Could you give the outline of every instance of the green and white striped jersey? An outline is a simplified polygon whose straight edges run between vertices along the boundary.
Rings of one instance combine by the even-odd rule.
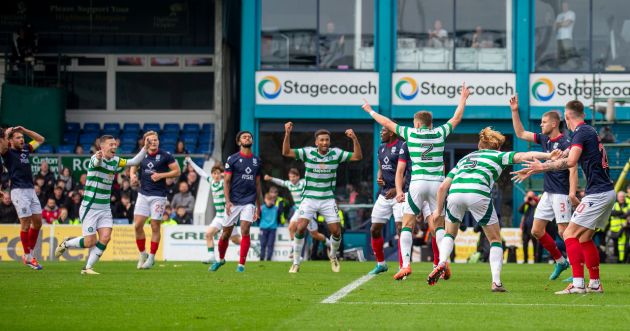
[[[220,217],[224,217],[225,207],[224,183],[224,182],[222,178],[219,182],[211,182],[211,187],[214,209],[215,207],[215,216]],[[210,180],[210,177],[207,178]]]
[[[430,181],[444,181],[444,163],[443,154],[446,137],[452,132],[452,124],[448,123],[429,130],[427,127],[415,128],[396,125],[396,133],[405,139],[409,150],[409,154],[412,162],[411,181],[421,180]]]
[[[85,188],[82,202],[82,206],[94,210],[106,210],[110,209],[112,185],[116,174],[122,171],[127,164],[127,160],[116,156],[108,160],[104,158],[100,159],[100,164],[96,166],[98,159],[93,155],[89,163]]]
[[[295,185],[289,180],[283,180],[275,178],[272,178],[272,182],[277,185],[287,188],[292,196],[296,208],[300,208],[299,207],[303,198],[303,194],[306,186],[306,182],[304,179],[300,179]]]
[[[316,147],[304,147],[306,148],[293,149],[298,160],[304,161],[305,165],[305,177],[306,185],[304,191],[303,197],[322,200],[327,199],[334,199],[334,192],[336,185],[336,173],[340,163],[348,161],[352,156],[353,152],[344,151],[338,148],[330,148],[326,155],[319,154]]]
[[[454,168],[446,176],[453,179],[449,192],[449,194],[458,193],[469,193],[481,195],[485,197],[490,197],[492,188],[495,182],[499,177],[504,169],[513,164],[514,156],[517,152],[504,152],[493,150],[479,150],[469,154],[460,160]]]

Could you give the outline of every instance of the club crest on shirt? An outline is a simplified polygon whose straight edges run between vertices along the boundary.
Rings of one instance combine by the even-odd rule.
[[[559,142],[555,142],[553,145],[553,149],[558,149],[559,144],[557,143]]]
[[[156,161],[160,161],[161,157],[161,156],[159,153],[156,157]]]
[[[253,165],[256,166],[257,166],[257,160],[258,159],[254,158],[253,158],[252,162],[253,160]]]
[[[396,146],[393,146],[391,151],[392,153],[396,153]]]

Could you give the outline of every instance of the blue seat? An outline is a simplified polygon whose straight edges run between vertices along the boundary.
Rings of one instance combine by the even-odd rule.
[[[196,153],[207,154],[209,154],[212,150],[209,144],[200,144],[198,148],[196,149]]]
[[[76,145],[76,144],[78,140],[79,136],[78,132],[67,132],[63,134],[63,138],[62,139],[64,144]]]
[[[40,146],[39,146],[36,152],[41,153],[54,153],[54,150],[52,145],[48,144],[44,144]]]
[[[179,133],[180,129],[180,127],[178,123],[165,123],[163,127],[163,133],[171,132],[172,133]]]
[[[170,152],[172,154],[174,154],[175,150],[175,145],[169,144],[164,144],[166,145],[161,145],[160,148],[161,149],[165,151]]]
[[[185,123],[183,126],[183,132],[192,132],[196,133],[200,131],[200,129],[199,124],[195,123]]]
[[[102,135],[110,135],[116,137],[119,135],[120,131],[120,130],[111,129],[107,130],[104,129],[102,132]]]
[[[202,126],[201,131],[205,131],[212,132],[214,131],[214,123],[204,123]]]
[[[65,132],[74,132],[79,133],[80,129],[80,124],[76,122],[67,122],[65,125]]]
[[[103,131],[120,131],[120,124],[118,123],[105,123],[103,127]]]
[[[89,154],[87,155],[91,154],[90,151],[90,150],[92,146],[92,143],[88,144],[81,144],[82,147],[84,151],[84,154]]]
[[[152,131],[159,132],[160,130],[160,124],[158,123],[144,123],[142,130],[144,132]]]
[[[140,124],[138,123],[125,123],[123,126],[123,131],[128,132],[139,132],[140,130]]]
[[[197,137],[195,136],[184,136],[183,139],[182,139],[186,146],[196,146],[197,144]]]
[[[132,154],[134,151],[134,147],[136,146],[126,145],[121,145],[118,149],[118,153],[123,154]]]
[[[127,145],[135,145],[137,142],[137,138],[134,136],[127,136],[129,135],[121,137],[121,146],[122,144]]]
[[[74,153],[74,145],[66,144],[62,145],[59,145],[57,148],[57,153],[66,154],[70,154]]]
[[[86,144],[93,144],[98,135],[95,133],[84,133],[79,136],[79,143],[83,145]]]
[[[169,145],[171,144],[175,145],[177,142],[177,138],[178,137],[169,135],[165,135],[161,137],[160,140],[163,144]]]
[[[86,133],[94,133],[98,134],[100,131],[100,124],[98,123],[92,122],[88,122],[83,125],[83,132]]]

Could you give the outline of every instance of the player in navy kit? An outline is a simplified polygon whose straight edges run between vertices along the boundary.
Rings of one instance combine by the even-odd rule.
[[[215,271],[225,264],[225,255],[234,226],[240,221],[241,236],[239,265],[236,272],[244,272],[244,267],[251,243],[250,234],[250,228],[252,223],[258,220],[261,201],[261,177],[262,163],[259,157],[252,154],[253,136],[249,131],[242,131],[237,134],[236,141],[240,147],[240,151],[228,157],[225,164],[224,181],[225,207],[226,215],[223,222],[223,230],[219,242],[219,260],[210,267],[210,271]]]
[[[148,269],[152,267],[155,261],[155,255],[158,249],[160,240],[160,227],[163,213],[168,202],[167,199],[166,178],[174,178],[179,176],[181,171],[178,163],[170,153],[159,149],[159,138],[157,133],[153,131],[147,131],[143,137],[143,141],[148,140],[148,152],[139,167],[140,173],[139,180],[137,173],[138,167],[132,166],[130,172],[132,185],[136,186],[140,184],[139,192],[134,210],[134,222],[137,247],[140,253],[139,260],[137,266],[138,269]],[[150,254],[145,253],[145,246],[146,240],[144,229],[145,222],[149,217],[152,231]]]
[[[584,122],[585,115],[582,102],[575,100],[566,103],[564,116],[568,127],[574,132],[571,142],[571,147],[568,153],[564,153],[564,158],[551,162],[542,163],[538,161],[527,162],[526,167],[513,173],[516,181],[521,181],[533,174],[549,171],[555,171],[571,168],[579,163],[586,177],[587,184],[584,198],[577,207],[564,234],[566,248],[573,274],[573,283],[563,290],[555,293],[562,294],[603,293],[599,272],[599,252],[592,239],[597,228],[604,228],[609,218],[616,198],[612,181],[609,175],[608,159],[604,148],[600,141],[596,130]],[[585,289],[584,276],[584,264],[589,272],[589,285]]]
[[[577,166],[563,170],[544,173],[544,192],[536,208],[532,230],[532,234],[550,254],[556,262],[555,268],[549,278],[551,280],[557,279],[561,273],[569,267],[569,263],[558,248],[555,241],[545,230],[548,223],[555,218],[561,238],[568,225],[572,211],[572,207],[576,207],[579,203],[576,193],[578,184]],[[543,152],[550,152],[554,150],[567,150],[570,146],[570,140],[560,132],[561,119],[559,113],[555,111],[550,111],[544,114],[541,120],[541,133],[536,133],[525,131],[519,117],[518,110],[518,96],[513,96],[510,100],[514,130],[516,134],[520,139],[542,145]]]
[[[369,274],[377,274],[388,271],[388,267],[385,261],[383,246],[384,246],[384,239],[382,235],[383,226],[388,222],[392,215],[394,216],[397,232],[402,228],[402,204],[395,199],[396,195],[396,177],[400,153],[403,152],[404,141],[400,139],[395,133],[383,127],[380,133],[382,143],[379,147],[378,152],[378,169],[377,182],[379,186],[378,197],[373,207],[371,220],[372,224],[370,229],[372,246],[376,258],[377,264]],[[403,166],[403,171],[407,167]],[[407,178],[411,177],[407,173]]]
[[[39,147],[45,141],[44,137],[37,133],[20,126],[6,129],[5,136],[9,144],[7,149],[3,152],[4,164],[8,170],[11,182],[11,199],[16,209],[21,226],[20,237],[24,252],[22,259],[24,264],[35,270],[41,270],[42,268],[35,257],[34,250],[42,223],[41,215],[42,213],[41,205],[38,198],[35,193],[33,182],[33,176],[29,159],[29,154]],[[24,135],[29,136],[32,140],[29,144],[25,145]]]

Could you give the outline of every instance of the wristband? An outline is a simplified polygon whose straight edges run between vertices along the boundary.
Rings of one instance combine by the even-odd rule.
[[[375,113],[377,113],[373,110],[369,112],[370,117],[371,116],[374,116]]]

